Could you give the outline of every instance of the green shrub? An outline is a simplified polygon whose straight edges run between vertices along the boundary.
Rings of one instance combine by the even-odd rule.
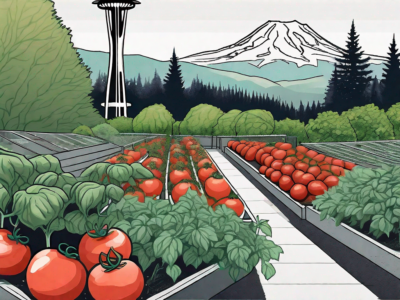
[[[355,107],[343,113],[342,116],[348,118],[355,132],[357,141],[385,140],[394,139],[393,126],[390,122],[384,111],[385,110],[381,110],[373,104],[369,104],[361,107]]]
[[[111,125],[113,127],[118,130],[119,133],[133,133],[133,119],[131,118],[123,117],[119,117],[107,121],[107,123]]]
[[[72,132],[79,125],[86,125],[90,127],[102,123],[102,119],[98,112],[93,108],[92,99],[89,95],[92,90],[92,83],[89,70],[83,63],[71,41],[70,29],[64,26],[56,14],[53,1],[33,0],[1,1],[0,33],[8,33],[2,35],[0,46],[0,129],[13,130],[52,132]]]
[[[208,104],[200,104],[189,111],[185,118],[180,125],[180,134],[185,135],[212,135],[213,127],[217,124],[218,120],[223,114],[223,113],[220,109]]]
[[[400,103],[396,103],[398,104],[393,105],[386,113],[393,127],[393,128],[395,139],[400,139]]]
[[[106,140],[109,140],[114,136],[118,135],[119,133],[115,128],[108,124],[104,124],[106,123],[95,126],[92,130],[95,136],[99,137]]]
[[[174,123],[173,126],[173,133],[171,134],[176,135],[180,135],[180,127],[181,121],[178,121]]]
[[[303,123],[298,120],[292,120],[287,118],[287,119],[277,122],[276,120],[275,125],[275,129],[273,133],[274,134],[281,134],[289,136],[296,136],[297,138],[297,142],[300,143],[304,143],[309,141],[308,137],[306,132],[304,123]]]
[[[78,127],[72,132],[75,134],[90,136],[94,136],[94,134],[90,128],[91,127],[89,127],[85,125],[82,125]]]
[[[321,220],[335,218],[337,227],[343,221],[353,226],[358,226],[362,229],[367,221],[372,221],[369,226],[369,231],[378,239],[383,233],[388,236],[392,232],[398,233],[400,228],[399,224],[400,210],[400,166],[385,166],[380,169],[372,169],[360,167],[356,167],[351,172],[346,170],[346,175],[340,178],[339,185],[330,189],[322,195],[317,197],[312,203],[315,208],[321,212]]]
[[[137,115],[133,121],[133,132],[138,133],[152,133],[167,134],[171,134],[173,126],[175,122],[171,113],[166,109],[164,105],[160,104],[155,104],[144,109]]]
[[[329,111],[318,114],[318,116],[315,120],[313,119],[310,120],[306,127],[306,131],[309,138],[310,142],[329,142],[352,141],[356,141],[356,135],[349,121],[346,117],[340,115],[336,112]]]
[[[217,123],[213,128],[213,135],[216,136],[227,136],[236,135],[235,126],[236,122],[235,124],[236,117],[242,112],[239,110],[232,110],[227,113],[223,115],[218,119]]]
[[[235,130],[237,135],[269,135],[273,133],[274,129],[274,120],[272,115],[270,112],[263,110],[258,109],[254,110],[243,112],[236,117],[235,122]]]

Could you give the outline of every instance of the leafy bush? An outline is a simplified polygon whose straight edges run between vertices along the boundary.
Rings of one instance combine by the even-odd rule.
[[[117,130],[118,130],[119,133],[133,133],[133,119],[131,118],[123,117],[119,117],[107,121],[108,125],[109,124]]]
[[[133,121],[133,131],[136,133],[152,133],[167,134],[171,134],[174,122],[175,122],[171,113],[166,109],[164,105],[160,104],[155,104],[144,109],[137,115]]]
[[[310,142],[329,142],[352,141],[356,141],[356,135],[349,121],[346,117],[340,115],[336,112],[329,111],[318,114],[318,116],[315,120],[311,119],[306,127],[306,131],[309,138]]]
[[[49,132],[72,132],[77,125],[86,125],[92,127],[103,122],[102,118],[93,107],[91,98],[92,84],[88,68],[84,65],[72,43],[70,31],[55,14],[53,1],[31,0],[32,1],[15,0],[2,3],[0,25],[0,32],[9,33],[2,37],[0,45],[0,67],[1,71],[0,82],[0,129],[9,130],[23,130]]]
[[[180,127],[181,121],[176,121],[173,125],[173,135],[180,135]]]
[[[400,200],[400,166],[385,166],[380,169],[371,169],[359,167],[354,168],[351,172],[347,171],[345,177],[340,177],[339,185],[319,196],[312,203],[315,208],[321,212],[321,221],[330,217],[335,218],[337,227],[343,221],[353,226],[358,226],[362,229],[366,222],[371,221],[369,231],[378,239],[383,233],[388,236],[392,232],[399,234]]]
[[[140,266],[145,270],[158,258],[168,265],[166,272],[175,282],[181,273],[180,268],[175,264],[178,257],[182,255],[184,263],[188,266],[192,265],[196,268],[203,262],[208,263],[217,262],[222,269],[229,269],[229,273],[232,279],[236,281],[241,269],[249,273],[257,264],[261,258],[262,264],[262,274],[269,280],[275,273],[275,268],[269,263],[270,259],[278,260],[283,250],[265,237],[273,234],[267,221],[260,221],[256,224],[243,222],[234,211],[223,205],[214,210],[208,206],[205,196],[199,197],[196,191],[189,190],[185,196],[181,197],[178,203],[172,206],[168,201],[155,201],[147,196],[144,203],[137,202],[137,198],[124,198],[121,202],[124,220],[119,222],[115,226],[128,233],[132,242],[132,254],[138,256]],[[266,236],[256,235],[258,227]],[[110,207],[110,213],[117,208]]]
[[[395,139],[400,139],[400,103],[398,103],[394,105],[387,111],[387,116],[393,126],[393,128]]]
[[[298,120],[291,120],[287,118],[287,119],[277,122],[276,120],[275,125],[275,129],[273,133],[276,134],[282,134],[290,136],[296,136],[297,138],[298,143],[303,143],[308,142],[308,138],[304,123],[303,123]]]
[[[223,114],[223,113],[220,109],[208,104],[200,104],[189,111],[185,118],[180,125],[180,134],[185,135],[212,135],[213,127],[217,124],[218,120]]]
[[[96,137],[99,137],[105,140],[109,140],[114,136],[118,135],[119,133],[115,128],[108,124],[104,124],[106,123],[95,126],[92,130],[93,132]]]
[[[263,110],[258,109],[254,110],[243,112],[236,117],[235,122],[235,130],[237,135],[268,135],[273,133],[274,129],[274,120],[272,115],[270,112]]]
[[[393,126],[390,122],[384,111],[385,110],[381,110],[373,104],[369,104],[361,107],[355,107],[343,113],[342,116],[348,118],[355,132],[357,141],[385,140],[394,139]]]
[[[90,136],[94,136],[94,135],[93,131],[89,127],[85,125],[82,125],[78,127],[72,132],[75,134]]]
[[[236,135],[235,125],[236,123],[235,124],[236,117],[242,112],[239,110],[232,110],[227,113],[223,115],[218,119],[217,123],[213,128],[213,135],[216,136],[229,136]]]

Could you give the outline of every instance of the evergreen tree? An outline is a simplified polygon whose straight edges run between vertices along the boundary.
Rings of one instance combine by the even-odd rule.
[[[328,87],[325,96],[324,100],[325,104],[325,107],[330,108],[332,108],[332,104],[333,106],[335,102],[341,101],[338,98],[338,94],[339,90],[337,89],[338,81],[338,73],[337,66],[335,63],[335,67],[330,80],[329,81]]]
[[[151,90],[151,96],[158,95],[162,94],[163,92],[163,88],[162,81],[160,77],[157,72],[157,70],[155,70],[155,73],[153,79],[152,79],[150,88]]]
[[[168,111],[170,111],[176,120],[183,120],[187,113],[189,108],[186,102],[184,96],[184,84],[180,67],[178,63],[178,59],[174,48],[172,57],[170,63],[169,72],[164,80],[165,100],[165,105]]]
[[[302,101],[300,101],[300,105],[298,111],[298,119],[301,121],[299,122],[304,122],[305,120],[305,109]]]
[[[389,51],[387,61],[385,64],[386,68],[384,68],[383,78],[382,82],[384,86],[382,104],[380,107],[386,109],[390,108],[392,105],[400,101],[400,63],[399,58],[400,54],[396,46],[395,36],[393,36],[393,40],[389,47],[390,53]]]
[[[366,100],[364,94],[365,89],[368,83],[372,78],[368,76],[372,71],[365,70],[369,68],[368,62],[370,58],[362,58],[364,53],[359,45],[359,35],[357,35],[355,28],[354,22],[353,20],[346,47],[341,58],[336,59],[338,63],[337,67],[338,77],[338,84],[335,90],[339,90],[339,95],[331,109],[340,113],[356,106],[360,106],[366,104]]]
[[[305,111],[305,121],[306,119],[308,123],[308,120],[312,119],[312,115],[310,105],[308,101]]]
[[[381,85],[379,81],[376,76],[375,77],[372,82],[371,86],[370,95],[370,103],[372,103],[381,108],[383,108],[382,97]]]

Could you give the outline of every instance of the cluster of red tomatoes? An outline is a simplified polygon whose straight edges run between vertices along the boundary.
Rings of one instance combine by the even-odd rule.
[[[124,154],[119,154],[105,161],[114,164],[123,163],[132,164],[138,161],[147,154],[147,150],[144,148],[139,150],[141,151],[136,151],[124,150]]]
[[[31,252],[24,239],[16,233],[12,234],[8,230],[0,229],[0,275],[16,275],[27,269],[26,274],[27,284],[32,295],[39,300],[57,299],[62,300],[69,300],[78,298],[87,284],[90,293],[95,300],[123,299],[137,299],[142,293],[144,286],[144,277],[139,267],[129,259],[132,250],[131,241],[125,233],[117,229],[108,230],[104,227],[101,231],[93,230],[83,236],[78,247],[78,253],[72,252],[77,249],[61,243],[58,249],[46,249],[39,252],[31,260]]]
[[[185,137],[175,148],[175,149],[179,148],[187,150],[192,158],[195,166],[195,171],[202,186],[209,205],[215,210],[218,205],[225,205],[235,211],[238,216],[242,215],[244,211],[244,205],[238,197],[232,193],[232,191],[229,185],[223,177],[218,171],[215,165],[213,164],[204,148],[192,137]]]
[[[257,161],[261,166],[258,171],[276,184],[284,191],[289,193],[293,199],[304,204],[310,204],[319,195],[321,195],[331,187],[338,185],[340,176],[345,176],[345,169],[351,170],[356,166],[353,163],[347,162],[320,154],[303,146],[297,146],[295,150],[291,144],[279,142],[270,147],[266,147],[266,143],[259,142],[239,141],[230,141],[227,146],[235,151],[248,161]]]

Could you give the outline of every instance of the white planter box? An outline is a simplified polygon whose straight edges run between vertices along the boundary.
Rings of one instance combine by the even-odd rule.
[[[310,207],[307,207],[306,212],[306,220],[324,232],[328,234],[346,246],[363,256],[377,265],[400,279],[400,252],[391,249],[383,245],[378,242],[354,229],[348,225],[343,223],[338,226],[335,225],[334,219],[320,221],[320,212]]]
[[[277,186],[273,183],[264,175],[260,174],[256,168],[246,161],[236,153],[226,146],[224,149],[227,156],[234,160],[237,164],[243,168],[256,180],[262,185],[286,206],[302,219],[306,219],[306,206],[305,206],[294,200],[290,196],[290,195],[283,191]]]

